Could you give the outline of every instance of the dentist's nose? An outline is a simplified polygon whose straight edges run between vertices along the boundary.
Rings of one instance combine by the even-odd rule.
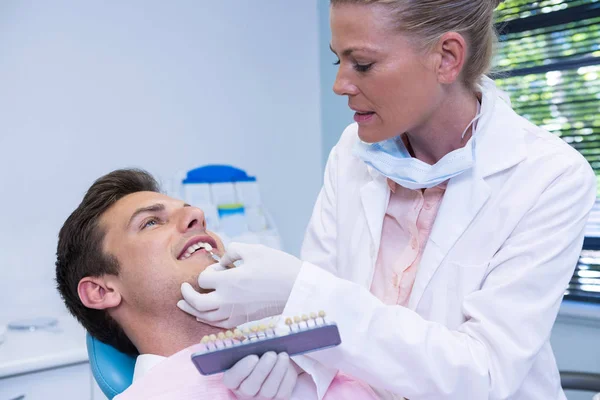
[[[334,93],[341,96],[350,96],[355,95],[359,92],[357,87],[351,80],[348,76],[348,73],[340,67],[337,74],[334,82],[333,89]]]
[[[184,207],[182,215],[180,221],[180,232],[186,232],[192,230],[197,230],[206,231],[206,224],[205,215],[203,211],[199,208],[189,206],[191,207]]]

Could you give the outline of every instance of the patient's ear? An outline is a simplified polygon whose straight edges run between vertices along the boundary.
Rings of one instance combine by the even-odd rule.
[[[101,277],[85,277],[81,279],[78,285],[78,294],[80,299],[84,305],[89,308],[102,310],[117,307],[121,302],[121,295],[110,276],[103,276]]]

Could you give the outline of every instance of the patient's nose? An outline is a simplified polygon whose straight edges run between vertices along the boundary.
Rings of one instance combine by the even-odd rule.
[[[184,232],[191,230],[197,230],[206,231],[206,222],[204,212],[200,209],[196,207],[185,207],[180,226],[181,231]]]

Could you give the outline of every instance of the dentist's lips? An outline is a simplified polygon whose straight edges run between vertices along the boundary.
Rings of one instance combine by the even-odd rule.
[[[362,114],[357,112],[356,114],[355,112],[354,118],[355,122],[360,123],[362,123],[370,121],[375,114],[374,112],[366,113]]]
[[[375,114],[375,112],[371,111],[363,110],[350,106],[350,107],[354,112],[355,110],[354,120],[358,123],[362,123],[367,122],[371,120]]]
[[[196,236],[192,238],[184,245],[180,251],[178,256],[177,257],[178,260],[181,260],[182,256],[185,254],[187,249],[191,246],[200,243],[206,243],[211,245],[213,249],[217,249],[218,247],[217,243],[215,239],[208,235],[199,235],[201,236]]]

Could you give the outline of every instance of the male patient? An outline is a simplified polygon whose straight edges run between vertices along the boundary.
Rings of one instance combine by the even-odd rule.
[[[65,222],[59,234],[56,267],[58,289],[68,308],[91,335],[125,353],[138,356],[134,373],[134,384],[121,395],[128,398],[195,398],[235,399],[235,394],[226,388],[219,376],[204,377],[198,373],[190,360],[190,355],[203,336],[218,333],[220,329],[202,323],[177,308],[182,283],[187,282],[199,290],[196,277],[214,261],[205,248],[208,243],[218,255],[223,254],[223,244],[218,236],[208,231],[202,210],[160,193],[157,183],[152,176],[141,170],[126,169],[114,171],[100,178],[91,186],[81,203]],[[367,386],[343,376],[337,376],[326,394],[325,399],[345,398],[362,399],[376,398]],[[288,398],[290,390],[267,385],[270,376],[266,376],[263,387],[245,388],[245,393],[258,394],[264,398]],[[317,398],[313,382],[304,374],[300,374],[292,398],[304,399]],[[270,374],[275,374],[274,364],[287,363],[287,355],[270,353]],[[245,382],[236,382],[227,386],[237,389]],[[273,377],[273,382],[286,382],[280,377]],[[289,368],[279,374],[296,373]]]

